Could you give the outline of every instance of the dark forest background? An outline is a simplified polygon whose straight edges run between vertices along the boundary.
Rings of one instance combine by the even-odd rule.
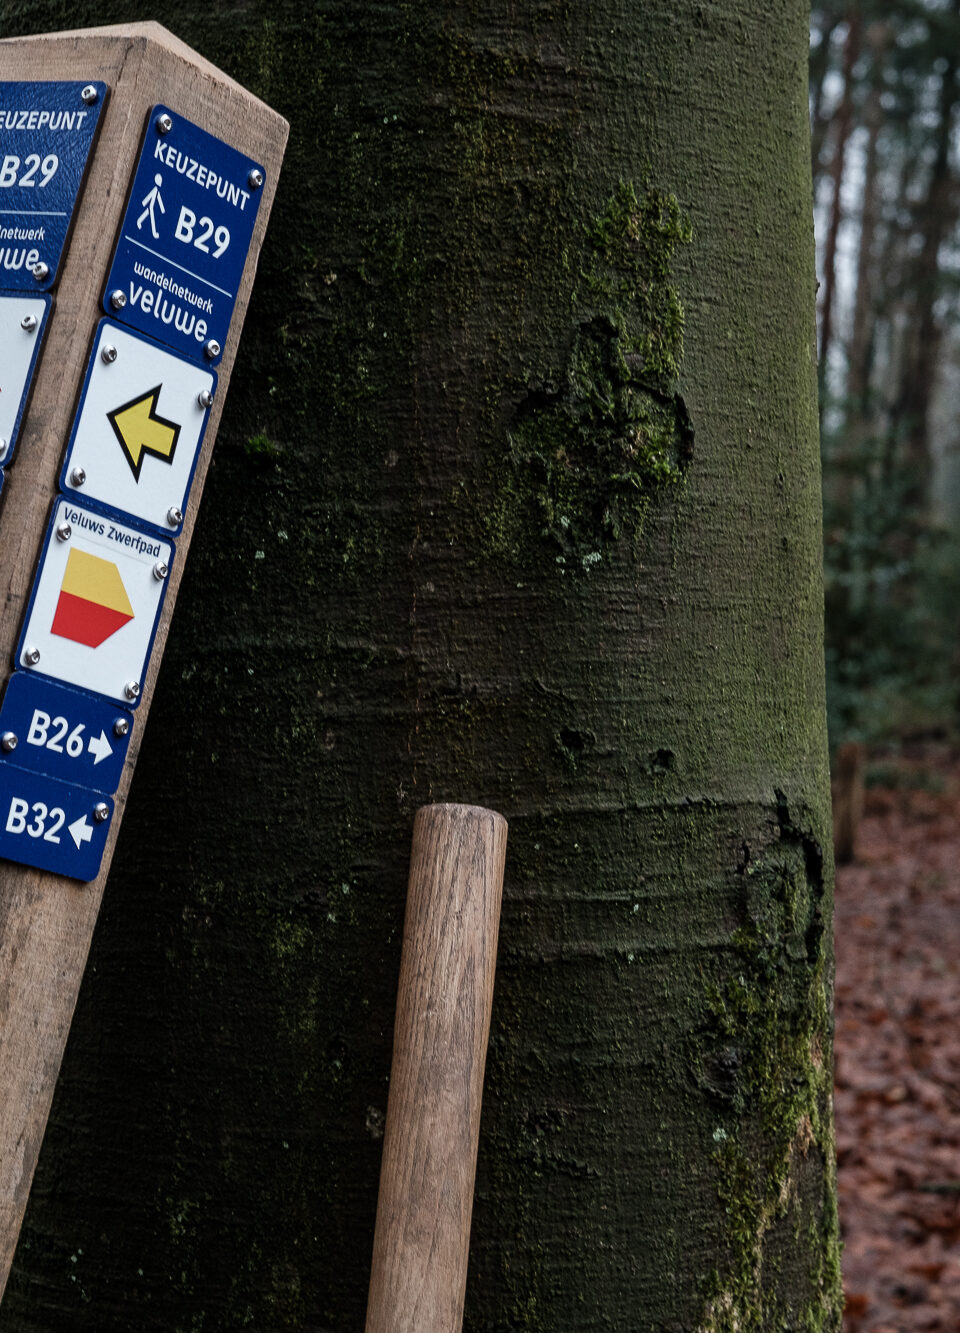
[[[906,0],[893,4],[815,4],[811,23],[811,108],[818,245],[820,373],[825,528],[828,695],[832,744],[956,736],[959,710],[960,601],[960,210],[956,134],[960,54],[960,0]]]

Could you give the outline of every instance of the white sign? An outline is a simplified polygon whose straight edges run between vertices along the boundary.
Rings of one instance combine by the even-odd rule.
[[[0,466],[9,461],[15,444],[38,355],[50,302],[50,297],[2,295],[0,299]]]
[[[131,706],[138,700],[150,653],[173,554],[173,543],[150,533],[131,528],[72,501],[61,499],[56,505],[19,648],[18,661],[21,666]]]
[[[106,319],[99,327],[62,473],[61,487],[172,533],[179,531],[216,383],[216,374]]]

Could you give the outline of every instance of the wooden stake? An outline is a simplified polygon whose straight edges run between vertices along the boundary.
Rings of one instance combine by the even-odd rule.
[[[847,742],[838,747],[835,758],[832,788],[834,831],[834,851],[837,865],[847,864],[855,860],[858,828],[862,815],[864,796],[864,746],[857,742]]]
[[[366,1327],[368,1333],[460,1333],[462,1322],[485,1059],[489,1032],[507,832],[506,820],[490,810],[462,805],[434,805],[419,810],[415,821],[394,1037],[393,1056]]]
[[[268,174],[219,372],[218,387],[200,453],[150,665],[148,669],[99,876],[89,885],[0,860],[0,1297],[7,1280],[168,629],[269,215],[289,127],[284,119],[155,22],[0,41],[0,79],[29,81],[103,79],[111,91],[55,294],[56,302],[23,430],[5,483],[0,553],[0,684],[7,674],[26,605],[91,344],[116,233],[140,149],[146,118],[151,105],[163,103],[265,165]]]

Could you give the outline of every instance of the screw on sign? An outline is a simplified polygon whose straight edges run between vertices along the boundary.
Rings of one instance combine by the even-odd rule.
[[[261,165],[171,109],[159,105],[151,113],[104,295],[104,308],[125,323],[191,357],[214,363],[221,358],[267,175]]]
[[[22,632],[18,662],[60,682],[127,704],[137,702],[149,660],[174,551],[171,540],[123,523],[85,505],[63,499],[56,505]]]
[[[15,755],[14,764],[109,794],[117,789],[131,735],[132,715],[117,704],[46,678],[31,671],[15,671],[8,683],[0,708],[0,764],[4,755]]]
[[[0,786],[0,857],[80,879],[93,879],[99,868],[113,807],[112,799],[59,780],[10,765],[2,770]]]
[[[89,363],[61,474],[61,489],[81,493],[85,499],[174,535],[180,528],[215,395],[217,372],[109,319],[102,320]]]
[[[25,295],[0,295],[0,466],[8,463],[12,458],[37,367],[51,301],[49,296],[37,294]]]
[[[45,289],[54,283],[100,123],[107,90],[104,82],[0,82],[0,287],[18,290]]]
[[[37,553],[37,570],[22,627],[0,619],[3,655],[17,663],[0,702],[0,952],[7,1007],[0,1053],[0,1298],[5,1286],[109,865],[109,849],[132,772],[126,745],[148,706],[156,632],[174,576],[174,539],[192,512],[209,463],[211,403],[226,388],[289,129],[281,117],[154,22],[1,42],[0,131],[0,394],[7,454],[28,431],[30,473],[7,501],[0,530],[0,603],[23,599],[24,560]],[[7,296],[40,298],[57,283],[58,318],[45,321],[45,305],[11,316]],[[88,454],[76,408],[86,384],[89,406],[94,365],[105,395],[83,424],[95,441]],[[43,353],[14,378],[10,349],[29,334]],[[120,319],[102,337],[90,310],[94,294]],[[84,893],[38,871],[95,883]],[[62,472],[64,440],[77,450]],[[219,384],[212,369],[227,350]],[[16,1187],[3,1175],[16,1162]]]

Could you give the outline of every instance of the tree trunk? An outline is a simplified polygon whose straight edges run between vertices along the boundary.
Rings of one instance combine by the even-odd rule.
[[[908,479],[902,502],[905,508],[918,514],[926,511],[931,468],[929,441],[929,415],[934,392],[943,330],[935,308],[941,289],[940,252],[957,219],[956,183],[950,161],[954,115],[960,92],[956,43],[960,13],[960,0],[954,0],[951,11],[952,24],[945,29],[952,39],[946,44],[946,61],[941,80],[937,123],[933,139],[935,153],[926,193],[918,212],[917,222],[922,244],[913,272],[913,301],[910,355],[907,360],[895,417],[902,424],[906,441],[905,475]]]
[[[819,44],[811,52],[809,65],[810,87],[811,153],[815,195],[823,164],[821,160],[833,109],[825,113],[824,104],[825,85],[831,72],[831,48],[833,35],[843,20],[842,13],[813,12],[812,19],[819,31]]]
[[[870,377],[873,353],[873,334],[877,303],[876,289],[879,276],[877,258],[877,233],[881,210],[879,138],[884,118],[882,102],[884,64],[893,36],[891,26],[879,22],[871,25],[866,35],[872,63],[870,88],[864,105],[863,121],[867,134],[864,162],[864,170],[853,318],[848,355],[847,398],[848,430],[862,436],[872,410],[870,400]]]
[[[854,69],[859,53],[861,18],[858,4],[851,4],[847,17],[848,29],[844,46],[843,69],[843,90],[840,104],[835,118],[836,136],[830,167],[831,195],[824,249],[821,310],[820,315],[820,384],[822,393],[828,368],[828,360],[833,331],[837,250],[843,211],[842,193],[847,147],[852,127]]]
[[[341,1333],[363,1327],[413,810],[428,801],[476,802],[503,811],[511,828],[465,1316],[470,1330],[839,1330],[840,1306],[830,1098],[831,850],[822,671],[820,530],[805,10],[798,2],[563,6],[444,3],[407,6],[244,0],[228,9],[170,0],[163,22],[291,120],[290,146],[205,497],[2,1318],[4,1333],[160,1331]],[[1,3],[6,32],[57,26],[59,5]],[[71,23],[107,21],[114,7],[79,2]]]

